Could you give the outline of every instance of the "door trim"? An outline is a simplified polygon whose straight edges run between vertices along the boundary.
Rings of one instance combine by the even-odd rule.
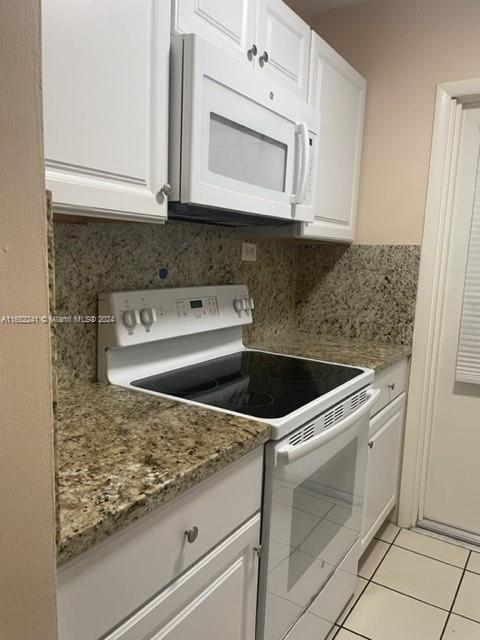
[[[435,372],[439,347],[441,316],[440,312],[444,298],[453,212],[452,207],[463,103],[468,103],[471,97],[480,95],[480,78],[438,85],[437,89],[423,238],[415,318],[411,372],[409,385],[399,509],[399,525],[405,527],[415,526],[421,510],[431,431],[431,421],[435,390]]]

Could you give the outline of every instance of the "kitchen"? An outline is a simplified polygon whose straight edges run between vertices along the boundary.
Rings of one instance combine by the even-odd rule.
[[[468,444],[478,438],[471,420],[479,396],[473,383],[469,296],[475,296],[474,189],[478,151],[476,43],[470,32],[479,12],[467,2],[452,16],[448,2],[378,2],[341,3],[268,1],[214,2],[69,3],[45,0],[27,15],[10,7],[4,14],[30,34],[31,49],[10,51],[30,82],[9,75],[13,96],[31,96],[4,110],[9,128],[31,121],[30,142],[9,141],[19,160],[7,168],[18,183],[27,149],[35,179],[11,195],[12,202],[35,197],[23,206],[40,214],[35,241],[13,217],[2,247],[7,272],[15,283],[2,316],[49,315],[72,321],[5,326],[1,337],[16,345],[17,372],[22,348],[43,362],[33,383],[25,372],[6,381],[5,405],[28,387],[37,426],[21,462],[18,453],[1,466],[25,464],[23,509],[10,497],[5,520],[25,524],[1,542],[10,589],[0,616],[1,638],[164,638],[349,639],[477,637],[478,515],[468,508],[477,496]],[[450,405],[464,416],[463,444],[447,440]],[[451,22],[457,61],[445,61],[440,34]],[[32,248],[30,269],[9,272],[18,247]],[[405,76],[413,51],[425,56],[428,49],[438,56]],[[427,49],[423,29],[441,4]],[[450,393],[455,379],[454,398],[441,406],[437,390]],[[18,572],[19,561],[30,556],[31,570]],[[413,86],[419,95],[414,109],[407,97]],[[22,447],[11,432],[4,447]],[[47,186],[49,202],[40,204],[39,192]],[[446,309],[455,309],[451,325],[443,320]],[[448,447],[458,462],[448,465]]]

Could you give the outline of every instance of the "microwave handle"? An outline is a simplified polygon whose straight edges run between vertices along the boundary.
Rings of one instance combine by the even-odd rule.
[[[296,124],[295,132],[300,141],[300,145],[299,145],[301,156],[300,170],[299,170],[297,179],[296,192],[291,195],[291,204],[301,204],[305,199],[308,178],[309,170],[309,157],[310,153],[309,140],[309,131],[307,125],[304,123]]]
[[[300,445],[288,445],[279,449],[276,453],[277,462],[286,465],[290,464],[304,457],[343,433],[350,428],[356,422],[370,412],[371,409],[377,400],[380,393],[380,389],[370,389],[367,393],[368,399],[362,406],[334,426],[324,431]]]

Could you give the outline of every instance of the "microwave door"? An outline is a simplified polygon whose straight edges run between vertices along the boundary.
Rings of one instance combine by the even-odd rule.
[[[297,121],[288,110],[282,110],[282,103],[291,108],[282,90],[277,102],[277,89],[275,85],[268,86],[250,69],[237,60],[217,51],[212,45],[195,36],[184,36],[184,60],[180,198],[182,203],[222,209],[280,219],[287,222],[299,219],[294,213],[292,195],[298,192],[300,171],[301,187],[306,184],[308,170],[304,159],[306,145],[300,146]],[[307,221],[313,218],[308,215],[301,219]],[[297,160],[302,153],[302,161]]]

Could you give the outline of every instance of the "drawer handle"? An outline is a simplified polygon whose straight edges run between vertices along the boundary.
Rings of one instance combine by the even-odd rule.
[[[395,388],[395,383],[391,383],[389,384],[388,385],[388,389],[392,390],[392,392]]]
[[[184,531],[185,535],[185,536],[188,542],[191,543],[195,542],[198,536],[199,531],[197,526],[195,526],[190,529]]]
[[[374,446],[374,441],[369,441],[368,444],[368,446],[371,450]]]

